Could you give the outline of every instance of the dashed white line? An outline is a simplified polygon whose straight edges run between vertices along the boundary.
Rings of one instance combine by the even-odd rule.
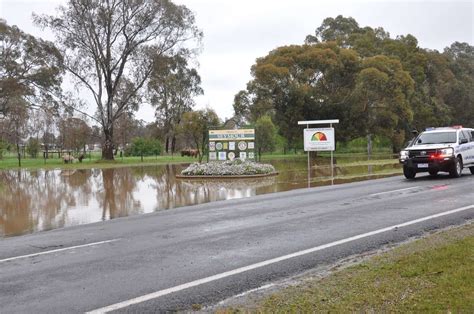
[[[91,243],[69,247],[58,249],[29,254],[20,256],[12,257],[0,260],[0,263],[26,258],[33,257],[60,252],[68,250],[93,246],[114,242],[119,240],[121,239],[111,239],[113,240],[109,240]]]
[[[186,283],[180,285],[141,296],[128,300],[87,312],[92,314],[105,313],[124,308],[136,304],[142,303],[148,301],[176,292],[186,289],[204,284],[235,275],[252,270],[283,261],[319,251],[332,247],[350,242],[382,233],[398,228],[404,227],[432,219],[472,209],[474,209],[474,205],[471,205],[459,208],[428,216],[406,222],[401,224],[395,225],[343,239],[308,249],[275,258],[264,261],[239,268],[211,276]]]
[[[414,187],[406,188],[383,192],[371,194],[368,196],[376,196],[386,194],[397,192],[407,191],[409,190],[416,189],[420,188],[420,186],[416,186]]]

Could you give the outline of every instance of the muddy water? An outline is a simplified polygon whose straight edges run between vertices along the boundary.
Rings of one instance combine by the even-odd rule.
[[[279,176],[256,179],[222,180],[179,180],[174,177],[186,165],[170,165],[106,169],[15,171],[0,171],[0,237],[12,236],[117,218],[132,215],[142,214],[184,206],[222,200],[249,197],[255,195],[308,187],[306,159],[297,162],[281,160],[272,162],[279,172]],[[336,165],[334,173],[338,178],[332,182],[330,178],[330,168],[326,159],[316,160],[312,168],[310,185],[315,186],[354,181],[353,175],[369,174],[373,177],[386,170],[397,168],[399,165],[340,167]]]

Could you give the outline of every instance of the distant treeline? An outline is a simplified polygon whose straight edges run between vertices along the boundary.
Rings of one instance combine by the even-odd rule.
[[[325,19],[314,35],[307,36],[304,44],[280,47],[272,51],[266,56],[259,58],[251,69],[252,79],[245,89],[235,95],[234,109],[236,114],[254,124],[261,116],[270,116],[279,130],[280,135],[286,138],[290,148],[302,146],[302,131],[296,124],[300,120],[341,119],[337,129],[338,140],[347,141],[355,138],[381,136],[390,139],[394,150],[398,150],[408,138],[412,129],[422,130],[426,127],[459,124],[474,126],[474,47],[466,43],[455,42],[441,52],[419,47],[417,39],[413,35],[398,36],[394,39],[382,28],[360,27],[354,18],[337,17]]]

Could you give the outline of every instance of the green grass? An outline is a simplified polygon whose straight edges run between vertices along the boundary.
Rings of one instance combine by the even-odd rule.
[[[465,226],[447,230],[401,246],[382,254],[373,257],[357,265],[339,270],[322,279],[308,279],[298,284],[266,297],[250,308],[243,307],[218,310],[223,313],[246,312],[279,313],[324,313],[328,312],[399,313],[474,313],[474,223]]]
[[[276,159],[307,159],[307,152],[299,152],[296,154],[292,153],[282,154],[284,153],[266,153],[262,154],[262,161]],[[334,152],[333,156],[336,157],[359,157],[359,158],[363,157],[367,158],[367,153],[338,152]],[[372,158],[374,159],[379,157],[396,156],[390,152],[385,153],[373,153]],[[319,152],[317,157],[330,157],[330,152]]]
[[[72,164],[65,164],[62,159],[54,158],[45,160],[42,158],[26,158],[21,160],[21,169],[55,169],[59,168],[64,169],[78,169],[101,168],[109,168],[127,166],[156,165],[154,164],[184,163],[194,162],[198,159],[187,157],[182,157],[178,155],[173,156],[169,155],[163,156],[154,156],[144,157],[143,163],[140,157],[124,157],[122,158],[118,157],[113,161],[106,161],[100,159],[99,155],[94,155],[89,159],[88,155],[81,164],[77,160]],[[19,168],[17,159],[11,156],[7,156],[0,160],[0,170],[13,169],[17,169]]]
[[[154,156],[144,157],[143,163],[140,157],[116,157],[115,161],[105,161],[100,159],[100,154],[96,153],[89,158],[88,154],[81,164],[77,161],[72,164],[65,164],[62,159],[56,158],[58,157],[45,160],[42,158],[26,158],[21,160],[21,168],[26,169],[74,169],[105,168],[119,167],[124,166],[132,166],[149,165],[171,163],[185,163],[196,162],[197,158],[185,157],[178,155]],[[383,165],[397,163],[396,159],[378,159],[354,161],[348,160],[338,160],[337,165],[351,166],[374,165]],[[267,162],[273,160],[279,160],[302,161],[306,160],[307,156],[302,154],[264,154],[262,157],[262,162]],[[0,170],[13,169],[18,169],[18,159],[12,154],[3,157],[0,161]],[[364,157],[364,154],[335,154],[336,157]],[[205,162],[206,158],[202,160]]]

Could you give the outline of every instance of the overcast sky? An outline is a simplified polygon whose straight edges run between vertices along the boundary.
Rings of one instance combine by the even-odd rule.
[[[184,4],[195,13],[198,27],[204,31],[203,49],[198,58],[200,74],[205,95],[196,99],[198,109],[207,106],[214,109],[222,119],[231,117],[233,113],[232,104],[234,95],[240,90],[245,88],[247,82],[251,79],[250,68],[254,63],[256,58],[264,56],[270,51],[280,46],[303,43],[306,35],[313,34],[325,18],[340,15],[354,17],[360,26],[383,27],[393,38],[399,35],[413,34],[418,40],[420,47],[434,49],[441,51],[455,41],[466,42],[473,46],[474,38],[474,0],[436,0],[432,1],[414,0],[397,1],[393,0],[325,0],[321,1],[311,0],[175,0],[175,3]],[[51,35],[43,32],[31,23],[31,12],[53,14],[57,6],[63,0],[0,0],[0,16],[12,25],[16,25],[26,32],[52,40]],[[153,110],[145,105],[137,114],[138,118],[148,121],[153,121]],[[90,112],[93,113],[95,107],[91,106]]]

